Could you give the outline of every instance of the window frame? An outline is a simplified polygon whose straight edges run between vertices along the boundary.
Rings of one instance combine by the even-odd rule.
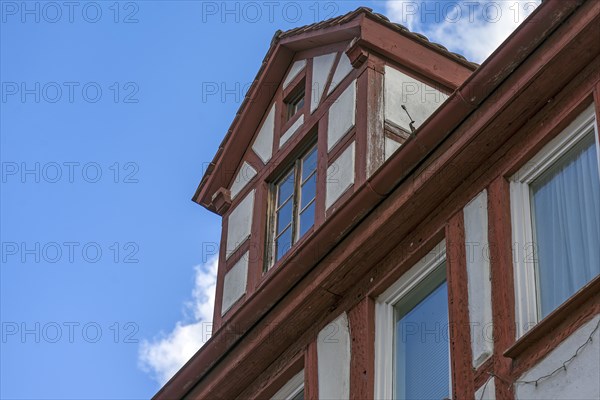
[[[300,82],[299,88],[294,90],[287,100],[283,100],[286,107],[286,122],[291,120],[295,115],[301,112],[305,104],[306,98],[306,94],[304,88],[305,85],[304,82]],[[299,104],[302,102],[301,106]]]
[[[517,247],[513,249],[513,261],[515,304],[516,339],[521,337],[542,320],[540,312],[536,250],[536,243],[534,239],[534,229],[532,224],[531,185],[534,181],[555,165],[563,157],[589,135],[593,134],[598,157],[598,166],[600,174],[600,149],[596,116],[594,102],[581,113],[559,134],[547,144],[509,179],[512,232],[512,242]]]
[[[393,399],[395,395],[394,379],[395,373],[395,366],[394,351],[390,353],[389,349],[395,349],[395,339],[396,305],[408,295],[414,289],[433,277],[446,262],[446,244],[445,240],[440,243],[427,255],[418,262],[376,299],[375,304],[375,374],[374,399]],[[452,386],[451,349],[449,345],[450,356],[449,381],[450,396],[452,396]],[[450,320],[450,312],[448,304],[449,322]],[[448,281],[446,272],[446,283]]]
[[[268,222],[267,227],[268,231],[267,238],[267,261],[264,271],[268,271],[287,255],[296,244],[300,240],[309,233],[312,227],[307,230],[303,235],[300,235],[300,218],[302,213],[314,204],[315,206],[315,221],[316,219],[316,206],[318,186],[318,144],[315,140],[311,140],[308,145],[304,146],[299,154],[278,177],[269,184],[269,191]],[[279,200],[279,186],[291,173],[294,177],[293,192],[291,196],[292,206],[292,218],[290,230],[292,230],[291,247],[277,260],[277,240],[286,229],[281,232],[277,232],[278,220],[278,212],[282,207],[278,206]],[[314,176],[317,181],[315,184],[315,196],[301,209],[302,204],[301,194],[303,185],[309,181]],[[304,180],[302,177],[304,160],[314,151],[316,155],[316,161],[314,170]]]
[[[305,389],[304,382],[305,379],[304,374],[304,369],[295,375],[284,385],[271,397],[271,400],[292,400]]]
[[[302,77],[298,83],[296,83],[283,100],[283,124],[285,125],[289,123],[294,120],[297,115],[302,113],[306,105],[306,78],[303,74]],[[298,106],[301,101],[302,105]]]

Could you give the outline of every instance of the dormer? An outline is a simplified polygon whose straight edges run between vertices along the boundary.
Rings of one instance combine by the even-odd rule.
[[[207,170],[193,199],[201,205],[223,217],[214,323],[215,330],[246,304],[254,303],[258,313],[263,313],[279,300],[277,296],[259,298],[258,293],[270,285],[283,295],[317,263],[322,254],[335,246],[381,198],[373,189],[363,190],[387,160],[397,156],[405,144],[419,134],[419,129],[447,98],[472,72],[477,66],[446,49],[366,8],[360,8],[341,17],[276,34],[259,72],[214,159]]]

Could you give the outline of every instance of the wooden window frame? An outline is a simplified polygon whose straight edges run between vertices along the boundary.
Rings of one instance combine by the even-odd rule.
[[[303,181],[302,178],[302,170],[304,159],[314,150],[318,159],[318,144],[316,139],[310,141],[308,145],[302,147],[299,153],[290,164],[269,186],[269,204],[267,208],[268,215],[266,248],[267,260],[263,269],[265,273],[286,257],[286,256],[303,237],[309,234],[312,228],[306,231],[304,235],[300,236],[300,216],[305,209],[316,203],[318,195],[318,181],[315,190],[315,195],[309,203],[301,210],[301,196],[302,185],[315,175],[318,179],[318,160],[313,172]],[[293,174],[294,180],[293,192],[291,196],[292,206],[292,217],[291,226],[292,234],[291,247],[278,259],[276,259],[277,254],[276,243],[282,232],[277,232],[277,212],[282,208],[278,206],[279,185],[289,174]],[[316,208],[315,210],[315,221],[313,221],[313,227],[316,221]]]
[[[512,234],[512,240],[516,247],[513,259],[514,277],[516,332],[516,340],[521,337],[541,321],[539,303],[539,287],[535,249],[534,231],[532,224],[530,185],[564,156],[575,146],[588,135],[593,134],[595,141],[598,155],[600,155],[600,149],[597,124],[594,103],[584,111],[566,128],[556,137],[542,148],[538,153],[515,174],[510,179],[510,195]],[[600,156],[599,161],[600,172]]]
[[[394,378],[395,374],[394,367],[394,352],[390,351],[394,346],[395,340],[394,336],[396,319],[396,305],[408,294],[418,286],[429,279],[446,261],[446,240],[434,247],[435,252],[433,256],[429,253],[405,273],[383,293],[377,297],[375,304],[375,374],[374,399],[391,399],[395,397]],[[452,369],[450,364],[449,390],[452,394]]]
[[[281,138],[297,121],[298,119],[303,117],[308,106],[307,78],[306,67],[305,70],[300,72],[282,93],[282,98],[280,101],[281,106],[279,111],[280,127],[279,137]],[[290,115],[290,105],[302,98],[305,100],[302,106],[296,109],[294,113]]]
[[[305,373],[304,369],[295,375],[284,385],[274,394],[271,400],[292,400],[299,394],[304,391]]]
[[[286,122],[290,120],[297,114],[301,112],[305,106],[306,99],[305,83],[303,79],[298,86],[299,87],[294,88],[288,97],[284,100],[286,116]],[[301,106],[297,105],[302,102]]]

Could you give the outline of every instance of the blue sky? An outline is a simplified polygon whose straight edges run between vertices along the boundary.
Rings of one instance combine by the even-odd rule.
[[[464,17],[433,20],[407,13],[406,1],[283,2],[111,1],[86,2],[27,2],[1,1],[0,42],[0,157],[1,163],[0,222],[1,262],[0,266],[1,314],[0,398],[5,399],[147,399],[206,339],[202,332],[209,331],[214,283],[213,250],[220,237],[220,218],[190,201],[205,166],[212,158],[262,60],[275,31],[315,22],[365,5],[386,14],[481,62],[516,25],[515,16],[524,17],[528,9],[499,21],[486,21],[478,12],[471,22]],[[461,36],[487,33],[486,40],[465,44]]]

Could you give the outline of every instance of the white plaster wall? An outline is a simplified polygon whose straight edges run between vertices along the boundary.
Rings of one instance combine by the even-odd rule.
[[[260,129],[258,134],[252,146],[253,151],[258,155],[265,164],[271,159],[272,155],[273,148],[274,126],[276,110],[275,105],[273,105],[270,110],[263,124]]]
[[[352,142],[334,162],[327,168],[326,195],[326,209],[330,208],[341,195],[354,183],[355,175],[355,142]]]
[[[233,305],[237,301],[245,294],[246,290],[248,266],[248,259],[249,255],[247,251],[241,258],[224,276],[222,305],[221,310],[221,315],[224,315]]]
[[[491,378],[482,386],[475,392],[474,400],[496,400],[495,391],[495,378]]]
[[[348,57],[345,53],[342,53],[340,60],[337,66],[332,79],[330,86],[328,90],[328,94],[330,94],[352,70],[353,68],[350,61]]]
[[[353,81],[340,96],[330,107],[328,115],[328,130],[327,134],[328,140],[328,151],[332,149],[337,142],[355,125],[356,103],[356,81]]]
[[[350,363],[351,355],[349,326],[347,315],[344,313],[334,321],[327,325],[324,329],[319,332],[317,340],[318,378],[318,391],[320,399],[334,400],[343,400],[349,398],[350,385]]]
[[[386,160],[393,155],[394,152],[401,147],[401,143],[387,137],[385,137],[385,144],[384,142],[385,150],[385,158]]]
[[[287,131],[281,136],[279,145],[280,149],[293,135],[303,124],[304,122],[304,115],[300,115],[300,117],[295,121],[293,125],[289,127]]]
[[[252,190],[235,208],[228,217],[227,242],[227,259],[250,235],[251,231],[254,203],[254,198],[255,190]]]
[[[230,191],[233,200],[245,186],[256,176],[257,172],[248,162],[244,162],[241,167],[236,176],[231,186]]]
[[[336,57],[336,53],[330,53],[324,55],[318,56],[313,59],[311,90],[311,113],[313,113],[317,108],[321,100],[325,87]]]
[[[295,62],[294,63],[290,69],[290,70],[284,81],[283,87],[286,88],[306,66],[306,60],[299,60]]]
[[[518,400],[545,400],[549,399],[562,400],[596,400],[600,398],[600,330],[596,330],[591,341],[567,367],[567,371],[561,370],[552,377],[541,382],[536,386],[532,384],[516,384],[515,393]],[[574,355],[578,347],[585,343],[591,333],[597,326],[600,316],[596,316],[559,345],[543,360],[518,379],[521,380],[534,380],[551,372],[560,366]]]
[[[410,120],[407,114],[400,106],[404,105],[408,112],[415,122],[414,127],[417,128],[446,100],[447,95],[439,91],[424,83],[420,82],[397,70],[389,66],[385,66],[384,89],[384,107],[385,118],[398,125],[408,132],[411,132],[410,125]]]
[[[488,217],[487,192],[485,189],[469,203],[463,209],[464,217],[465,243],[468,284],[468,304],[471,327],[471,340],[473,367],[478,368],[493,352],[493,336],[491,294],[490,265],[488,252]]]

